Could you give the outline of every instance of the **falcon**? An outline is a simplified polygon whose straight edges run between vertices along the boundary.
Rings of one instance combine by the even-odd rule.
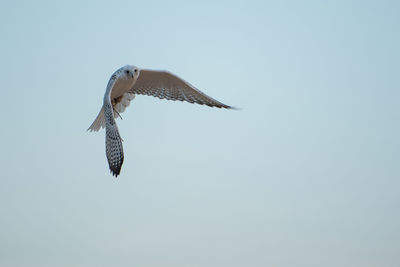
[[[121,168],[124,160],[124,156],[122,142],[115,119],[129,106],[131,100],[133,100],[137,94],[153,96],[158,98],[176,101],[176,100],[219,108],[232,109],[233,107],[224,104],[210,97],[179,77],[167,71],[143,69],[138,68],[132,65],[127,65],[120,68],[113,73],[107,85],[103,101],[103,105],[98,115],[92,124],[87,130],[98,132],[101,128],[105,128],[105,137],[106,155],[111,173],[116,177],[120,174]]]

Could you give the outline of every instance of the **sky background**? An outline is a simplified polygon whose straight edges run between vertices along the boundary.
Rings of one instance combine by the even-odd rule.
[[[345,266],[400,266],[400,33],[400,3],[395,1],[181,1],[0,1],[0,14],[1,139],[0,167],[0,266],[29,266],[144,266],[276,267]],[[90,133],[86,131],[100,109],[107,82],[113,71],[127,63],[138,67],[170,70],[221,102],[242,108],[238,112],[138,96],[117,122],[124,142],[125,162],[118,180],[110,175],[105,155],[104,132]]]

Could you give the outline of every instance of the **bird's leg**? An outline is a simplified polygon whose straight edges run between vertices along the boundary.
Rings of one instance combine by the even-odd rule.
[[[122,121],[122,118],[119,112],[113,107],[114,112],[119,116]]]
[[[122,121],[122,118],[119,112],[113,107],[113,111],[121,118]],[[120,138],[122,142],[124,141],[121,136]]]
[[[111,103],[112,102],[113,111],[120,117],[121,121],[122,119],[122,118],[120,114],[115,108],[116,105],[120,102],[121,102],[122,96],[117,98],[112,99]]]

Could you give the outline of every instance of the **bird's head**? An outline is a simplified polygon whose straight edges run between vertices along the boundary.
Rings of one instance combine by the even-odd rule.
[[[129,80],[131,79],[136,80],[139,74],[139,70],[136,66],[130,65],[126,65],[119,70],[121,70],[120,75],[120,77],[125,79]]]

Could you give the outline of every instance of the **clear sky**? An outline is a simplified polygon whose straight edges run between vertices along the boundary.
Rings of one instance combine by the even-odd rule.
[[[0,14],[1,140],[0,167],[0,266],[25,266],[128,266],[213,267],[266,266],[287,267],[400,266],[400,51],[400,1],[164,1],[0,1]],[[241,107],[240,111],[229,111],[138,96],[117,122],[124,142],[125,160],[120,177],[116,179],[110,175],[104,152],[104,131],[92,133],[85,132],[100,109],[106,85],[111,74],[125,64],[172,71],[213,97],[227,104]]]

